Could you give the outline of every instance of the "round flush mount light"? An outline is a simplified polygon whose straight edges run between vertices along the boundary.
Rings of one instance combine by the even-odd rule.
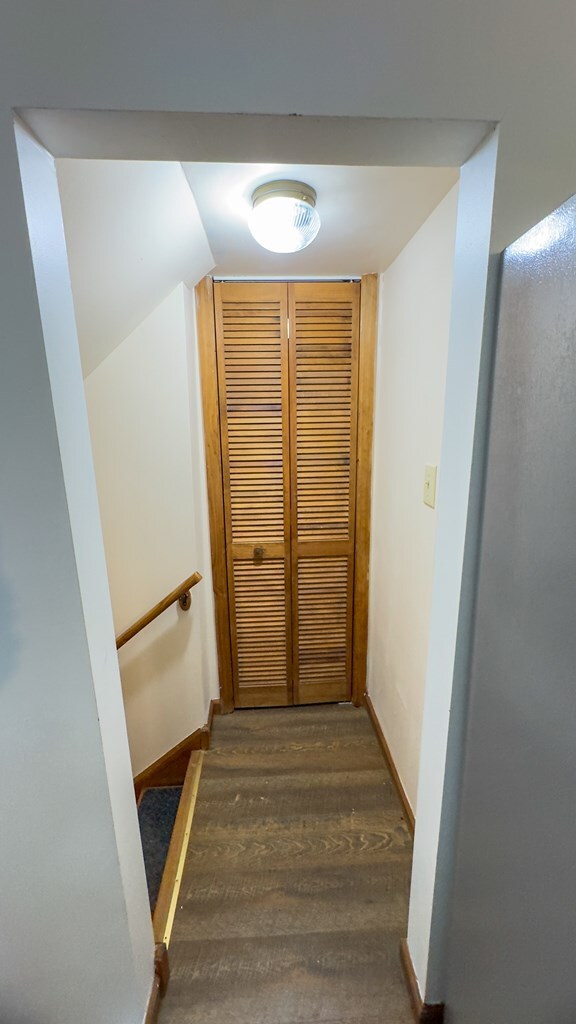
[[[310,186],[297,181],[282,180],[269,182],[258,187],[252,195],[252,209],[249,216],[249,228],[256,241],[265,248],[275,253],[288,253],[300,251],[314,240],[320,228],[320,219],[316,206],[316,191]]]

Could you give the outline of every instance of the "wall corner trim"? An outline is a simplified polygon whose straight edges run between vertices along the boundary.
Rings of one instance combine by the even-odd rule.
[[[352,701],[356,707],[362,704],[367,678],[369,592],[371,519],[372,511],[372,475],[376,373],[376,359],[378,335],[378,312],[379,278],[378,274],[369,274],[361,277],[359,341],[359,371],[357,425],[357,470],[354,549],[354,617],[352,655]]]
[[[412,837],[414,837],[415,825],[415,816],[397,769],[389,747],[376,713],[374,706],[368,693],[364,693],[364,704],[366,708],[383,755],[388,767],[402,805]]]
[[[424,1003],[420,994],[412,960],[407,941],[403,938],[400,943],[400,956],[416,1024],[443,1024],[444,1018],[444,1004],[430,1004]]]
[[[198,352],[199,360],[204,436],[212,570],[220,692],[220,709],[223,714],[234,710],[234,691],[230,629],[228,583],[225,542],[224,497],[222,473],[216,332],[213,279],[207,275],[195,288]]]
[[[156,1024],[160,1008],[161,999],[160,988],[160,982],[157,974],[155,973],[145,1015],[144,1024]]]
[[[157,1024],[161,1001],[166,991],[168,985],[170,973],[167,949],[165,943],[159,943],[155,945],[154,968],[154,977],[148,1002],[144,1024]]]

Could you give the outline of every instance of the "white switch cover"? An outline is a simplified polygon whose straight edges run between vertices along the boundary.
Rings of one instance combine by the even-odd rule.
[[[424,488],[423,499],[425,504],[431,508],[435,508],[436,500],[437,465],[425,464]]]

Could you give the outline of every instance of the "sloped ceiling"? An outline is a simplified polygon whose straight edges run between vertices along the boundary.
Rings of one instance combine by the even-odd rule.
[[[455,168],[402,168],[202,163],[149,162],[59,159],[57,165],[83,371],[86,378],[182,280],[192,286],[209,271],[224,276],[351,276],[384,271],[459,177]],[[246,225],[251,193],[259,183],[276,178],[301,178],[316,187],[322,228],[315,242],[299,254],[281,255],[267,252],[254,241]]]
[[[458,179],[458,170],[454,168],[330,166],[282,164],[185,163],[183,167],[194,194],[214,257],[216,274],[247,276],[356,276],[386,269]],[[254,241],[248,229],[247,219],[252,191],[264,181],[287,178],[305,181],[317,190],[317,208],[321,217],[321,230],[313,243],[301,252],[287,255],[267,252]]]
[[[85,377],[102,362],[131,331],[181,282],[194,284],[210,271],[214,262],[195,200],[179,163],[80,160],[64,159],[57,161],[57,167],[83,371]]]

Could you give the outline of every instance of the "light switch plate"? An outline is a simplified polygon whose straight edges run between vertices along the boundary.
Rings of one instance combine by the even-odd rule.
[[[431,508],[435,508],[436,500],[437,465],[425,464],[424,486],[423,499],[425,504]]]

